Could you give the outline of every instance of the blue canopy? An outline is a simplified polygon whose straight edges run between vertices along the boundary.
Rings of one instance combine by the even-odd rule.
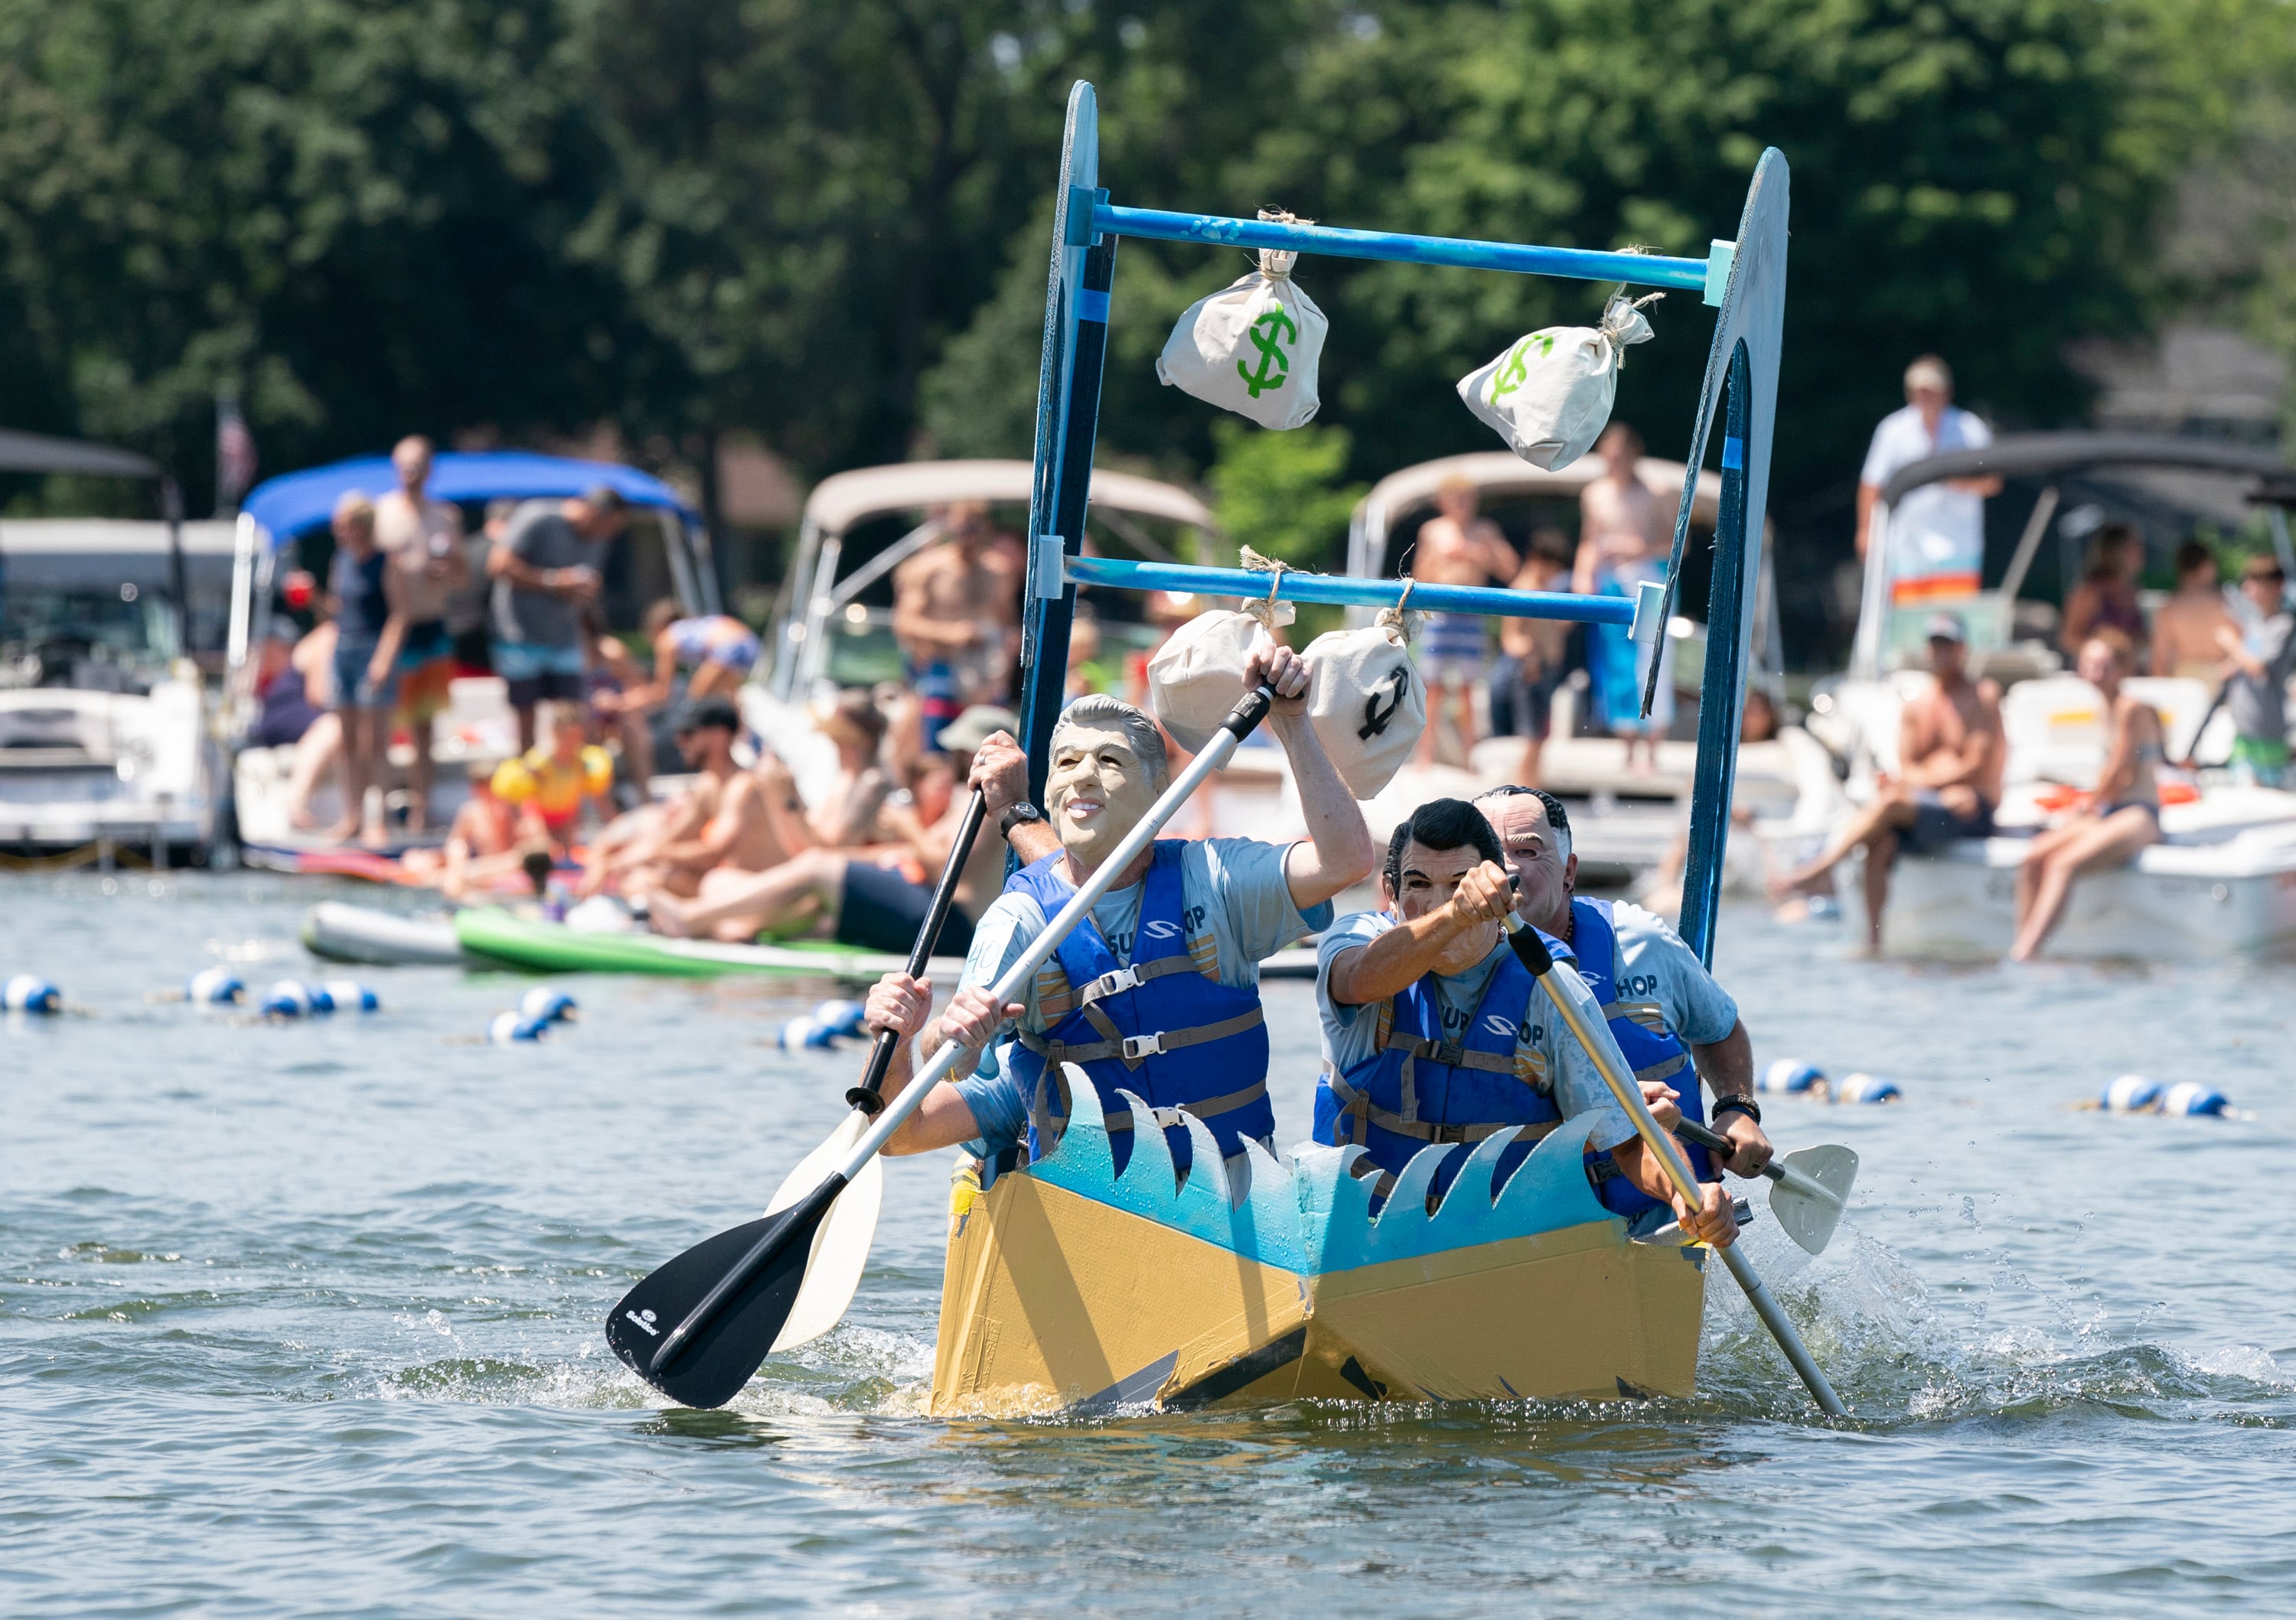
[[[457,503],[573,496],[604,483],[634,505],[671,510],[693,523],[699,520],[675,490],[650,475],[620,464],[515,451],[438,454],[427,488],[432,498]],[[353,459],[273,478],[257,486],[243,503],[243,511],[267,531],[274,548],[300,535],[327,527],[336,502],[346,492],[357,491],[378,496],[398,487],[398,476],[387,455]]]

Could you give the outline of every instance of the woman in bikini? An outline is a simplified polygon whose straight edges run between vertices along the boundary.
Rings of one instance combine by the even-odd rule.
[[[2159,711],[2123,692],[2122,684],[2133,660],[2133,642],[2116,629],[2094,630],[2080,648],[2078,672],[2097,688],[2106,705],[2108,748],[2103,766],[2088,806],[2067,823],[2038,835],[2020,866],[2017,880],[2017,929],[2012,960],[2033,959],[2063,912],[2075,880],[2086,872],[2127,863],[2161,837],[2157,771],[2165,757],[2165,736]]]

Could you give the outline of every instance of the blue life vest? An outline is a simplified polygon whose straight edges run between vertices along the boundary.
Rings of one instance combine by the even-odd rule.
[[[1383,1200],[1408,1159],[1430,1143],[1474,1143],[1512,1125],[1524,1127],[1498,1160],[1494,1184],[1514,1173],[1537,1142],[1562,1122],[1537,1054],[1521,1050],[1521,1025],[1528,1015],[1535,982],[1511,949],[1505,949],[1459,1041],[1445,1040],[1436,976],[1429,973],[1386,1002],[1365,1007],[1357,1015],[1377,1018],[1373,1055],[1336,1075],[1327,1064],[1316,1091],[1313,1139],[1329,1146],[1362,1145],[1378,1173],[1375,1194]],[[1442,1166],[1431,1189],[1436,1196],[1446,1190],[1467,1156],[1455,1153]],[[1546,943],[1558,960],[1570,961],[1570,948],[1550,937]]]
[[[1625,999],[1619,989],[1620,968],[1612,903],[1573,897],[1573,942],[1580,973],[1599,1004],[1621,1052],[1638,1081],[1663,1081],[1677,1092],[1684,1118],[1706,1123],[1702,1086],[1686,1045],[1666,1024],[1662,1007],[1655,1001]],[[1589,1154],[1590,1171],[1604,1206],[1630,1220],[1660,1204],[1620,1175],[1610,1153]],[[1702,1182],[1718,1179],[1706,1149],[1683,1144],[1693,1169]]]
[[[1210,936],[1191,942],[1185,927],[1181,840],[1159,840],[1144,880],[1131,964],[1119,964],[1089,915],[1063,939],[1036,980],[1037,1006],[1050,1025],[1043,1036],[1021,1029],[1011,1057],[1015,1082],[1030,1100],[1029,1158],[1049,1152],[1070,1109],[1061,1063],[1079,1065],[1097,1086],[1119,1171],[1128,1165],[1135,1121],[1116,1090],[1119,1086],[1146,1100],[1164,1128],[1177,1169],[1186,1170],[1192,1160],[1191,1139],[1177,1115],[1185,1110],[1209,1127],[1225,1157],[1242,1151],[1242,1138],[1271,1139],[1275,1125],[1265,1084],[1270,1047],[1258,988],[1221,986],[1215,978],[1215,945]],[[1057,853],[1013,874],[1005,891],[1033,896],[1049,920],[1076,892],[1055,871]]]

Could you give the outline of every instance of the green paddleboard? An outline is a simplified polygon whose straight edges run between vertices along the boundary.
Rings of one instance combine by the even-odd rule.
[[[822,941],[802,941],[768,945],[676,939],[644,932],[620,933],[580,931],[558,922],[522,918],[498,908],[469,908],[455,914],[455,935],[464,951],[494,961],[537,972],[600,971],[696,978],[750,974],[869,980],[906,968],[904,957]],[[931,967],[939,983],[954,985],[963,962],[957,958],[936,958]]]

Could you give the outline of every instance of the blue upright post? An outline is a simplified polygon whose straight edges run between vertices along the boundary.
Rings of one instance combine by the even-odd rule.
[[[1071,91],[1055,220],[1038,410],[1022,641],[1021,742],[1029,757],[1031,797],[1043,794],[1050,734],[1062,706],[1076,590],[1064,578],[1063,557],[1078,554],[1086,523],[1116,239],[1093,240],[1090,207],[1096,195],[1096,102],[1092,86],[1079,80]]]
[[[1748,428],[1751,384],[1743,345],[1734,351],[1726,393],[1722,483],[1707,624],[1710,627],[1703,674],[1688,855],[1679,919],[1680,936],[1710,965],[1730,819],[1745,676],[1744,638],[1727,632],[1751,615],[1755,601],[1747,589],[1749,549],[1759,556],[1759,541],[1751,546],[1746,531],[1747,499],[1744,447]]]

